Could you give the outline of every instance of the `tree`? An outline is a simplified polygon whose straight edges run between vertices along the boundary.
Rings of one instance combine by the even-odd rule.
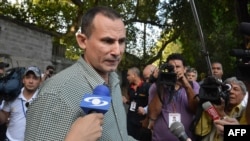
[[[4,1],[0,2],[0,14],[11,17],[22,22],[33,24],[44,29],[48,30],[56,35],[54,39],[54,46],[67,47],[66,58],[77,59],[82,52],[77,46],[76,41],[74,40],[76,31],[79,29],[81,18],[84,12],[91,7],[99,5],[110,6],[121,13],[127,26],[127,44],[125,54],[120,66],[118,70],[125,70],[129,67],[134,66],[144,66],[159,60],[165,60],[167,55],[164,56],[165,49],[174,48],[168,52],[170,53],[174,51],[176,45],[181,46],[183,55],[187,59],[188,65],[196,68],[200,72],[207,72],[206,61],[202,52],[201,44],[189,1],[183,0],[171,0],[167,1],[153,0],[128,0],[124,1],[116,0],[94,0],[90,1],[76,0],[24,0],[23,3],[13,5]],[[196,5],[201,25],[203,32],[207,50],[212,61],[214,60],[222,62],[225,70],[226,76],[232,75],[235,59],[227,53],[233,48],[236,48],[242,41],[238,32],[237,26],[240,21],[236,19],[249,19],[247,4],[247,0],[236,0],[234,4],[230,1],[214,1],[212,5],[208,1],[202,0],[195,0]],[[155,27],[162,30],[159,37],[152,38],[152,34],[157,34]],[[138,61],[134,61],[136,57]]]

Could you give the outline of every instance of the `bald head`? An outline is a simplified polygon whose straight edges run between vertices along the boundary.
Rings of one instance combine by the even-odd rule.
[[[158,74],[158,69],[155,65],[151,64],[150,64],[146,66],[143,71],[143,78],[148,82],[149,79],[151,74],[153,74],[153,76],[157,78]]]

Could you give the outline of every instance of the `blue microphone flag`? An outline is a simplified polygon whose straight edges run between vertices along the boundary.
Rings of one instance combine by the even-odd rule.
[[[110,106],[111,99],[110,95],[110,91],[108,87],[105,85],[99,85],[93,90],[93,94],[84,94],[84,95],[81,102],[80,106],[85,113],[88,114],[92,112],[102,113],[105,114],[108,110]]]

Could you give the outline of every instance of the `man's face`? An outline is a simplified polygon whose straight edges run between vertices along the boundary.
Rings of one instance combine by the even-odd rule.
[[[222,67],[223,66],[219,63],[213,63],[212,66],[212,72],[213,76],[214,76],[219,79],[222,79],[223,72]]]
[[[143,77],[145,81],[145,82],[149,82],[150,76],[153,75],[154,75],[155,68],[153,66],[149,65],[145,67],[143,71]]]
[[[36,91],[40,84],[41,80],[41,79],[40,77],[36,77],[34,73],[32,72],[28,72],[27,75],[24,76],[23,81],[24,86],[26,90],[31,91]]]
[[[117,19],[113,20],[106,17],[101,14],[99,14],[94,17],[93,23],[92,32],[89,38],[87,37],[83,34],[78,35],[77,37],[78,43],[81,48],[85,50],[84,54],[84,58],[86,62],[93,66],[96,71],[100,74],[106,75],[108,72],[115,71],[121,59],[125,49],[125,44],[126,32],[124,24],[121,19]]]
[[[178,74],[184,74],[186,72],[186,68],[184,66],[182,61],[180,60],[170,60],[168,63],[173,66],[174,66],[174,72]]]
[[[244,95],[244,90],[243,92],[239,85],[235,83],[231,83],[232,89],[230,91],[229,100],[229,104],[235,106],[236,106],[241,103],[242,99],[243,100],[245,93]]]
[[[149,82],[150,75],[153,73],[150,71],[144,71],[143,74],[143,78],[145,82]]]
[[[53,69],[50,69],[46,70],[46,73],[48,77],[50,77],[54,74],[54,70]]]
[[[186,76],[189,81],[196,81],[197,80],[196,73],[194,72],[188,72],[187,71]]]

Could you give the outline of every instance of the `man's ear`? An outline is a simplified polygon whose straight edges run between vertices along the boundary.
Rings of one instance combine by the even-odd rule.
[[[76,39],[78,44],[80,48],[84,50],[86,47],[86,42],[87,38],[85,34],[79,33],[77,34],[76,35]]]
[[[25,75],[24,77],[23,75],[22,80],[23,85],[24,83]]]

